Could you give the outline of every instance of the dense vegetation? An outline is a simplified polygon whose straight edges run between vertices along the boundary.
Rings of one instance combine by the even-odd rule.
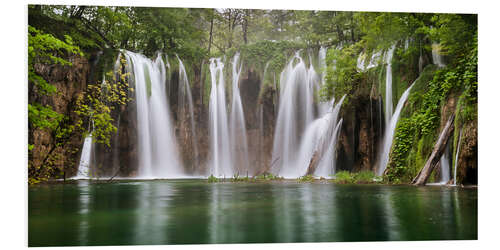
[[[463,127],[465,123],[477,123],[477,15],[406,13],[363,13],[328,11],[153,8],[131,7],[61,6],[30,5],[28,26],[28,73],[30,90],[38,95],[57,95],[57,88],[41,76],[36,69],[40,64],[58,64],[62,66],[71,66],[70,58],[77,56],[92,57],[99,51],[112,51],[110,57],[116,57],[118,48],[141,52],[150,57],[161,50],[171,56],[176,55],[190,62],[193,68],[200,68],[210,57],[225,55],[229,58],[239,50],[246,67],[261,72],[267,71],[279,74],[293,53],[299,50],[304,54],[310,50],[317,51],[321,46],[328,47],[326,77],[327,82],[321,90],[321,98],[326,99],[347,95],[345,105],[349,105],[349,100],[375,88],[376,95],[384,95],[384,69],[382,59],[378,67],[365,71],[358,71],[357,60],[360,53],[369,55],[377,51],[386,51],[391,45],[397,45],[393,62],[395,93],[393,97],[396,103],[403,90],[416,80],[416,84],[398,126],[386,178],[390,182],[408,182],[415,174],[429,155],[438,133],[443,107],[451,97],[458,99],[456,128]],[[60,114],[49,104],[30,99],[28,107],[30,130],[37,129],[47,131],[57,138],[42,164],[29,164],[30,183],[64,175],[64,169],[53,169],[51,162],[58,158],[55,148],[64,147],[69,137],[87,135],[90,117],[94,122],[93,135],[100,144],[109,145],[109,137],[116,132],[110,112],[128,102],[126,74],[122,70],[119,74],[108,73],[103,82],[94,78],[71,110],[79,118],[77,123],[68,122],[70,114]],[[432,43],[439,44],[440,51],[445,57],[447,65],[443,68],[437,68],[430,63]],[[358,179],[365,181],[374,178],[364,173]],[[339,178],[352,182],[349,176],[339,172]],[[207,94],[208,85],[199,87]],[[263,84],[272,85],[266,77]],[[35,145],[28,144],[29,152]],[[428,65],[421,70],[421,64]],[[455,128],[455,142],[458,133]],[[276,177],[262,176],[266,179]],[[111,71],[109,66],[104,71]],[[208,181],[218,181],[212,178]]]

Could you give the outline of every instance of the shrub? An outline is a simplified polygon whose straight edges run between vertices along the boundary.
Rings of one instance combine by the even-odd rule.
[[[212,175],[211,174],[208,178],[208,182],[210,183],[214,183],[219,181],[220,180],[216,177]]]
[[[346,184],[353,183],[353,176],[347,171],[341,171],[339,172],[338,172],[334,175],[334,179],[332,181],[338,184]]]
[[[354,175],[353,178],[355,183],[359,184],[374,183],[377,176],[371,171],[361,171],[359,172],[352,175]]]
[[[299,183],[300,182],[311,182],[315,180],[314,176],[312,175],[305,175],[298,178]]]

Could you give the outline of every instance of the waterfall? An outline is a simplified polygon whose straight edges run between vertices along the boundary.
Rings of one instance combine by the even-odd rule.
[[[74,178],[89,178],[90,174],[91,153],[93,142],[92,135],[91,133],[84,138],[84,143],[83,145],[81,154],[80,159],[77,176]]]
[[[231,149],[231,153],[233,157],[233,165],[238,169],[237,174],[242,174],[248,171],[248,165],[249,161],[248,152],[248,146],[247,142],[245,121],[239,87],[239,78],[241,71],[242,66],[240,64],[238,67],[239,61],[239,53],[236,53],[233,59],[232,66],[232,101],[230,119],[230,127]]]
[[[458,166],[458,159],[460,150],[461,140],[462,133],[462,129],[461,128],[459,135],[459,139],[457,147],[457,150],[455,158],[454,169],[454,180],[453,185],[456,185],[457,170]]]
[[[440,159],[440,164],[441,176],[440,183],[442,184],[446,184],[450,179],[450,158],[449,156],[450,144],[447,144],[444,152]]]
[[[189,83],[184,65],[181,59],[177,56],[179,63],[179,79],[178,98],[179,116],[186,114],[186,100],[187,98],[188,110],[189,108],[190,124],[191,134],[190,134],[192,142],[193,156],[195,160],[194,162],[194,166],[199,166],[198,157],[199,157],[198,150],[198,141],[196,133],[195,123],[194,121],[193,104],[191,92]]]
[[[335,170],[335,153],[337,141],[342,122],[342,119],[338,121],[339,112],[345,96],[334,106],[334,98],[329,102],[330,110],[317,119],[311,122],[306,129],[301,139],[300,147],[297,152],[297,159],[286,169],[282,171],[282,175],[287,178],[295,178],[306,174],[312,158],[316,157],[318,163],[317,167],[313,173],[318,176],[327,177],[334,174]]]
[[[341,105],[342,105],[345,95],[344,95],[338,103],[334,107],[331,111],[327,113],[322,117],[318,119],[323,121],[321,124],[322,128],[319,129],[320,133],[319,140],[314,147],[316,151],[320,153],[320,159],[317,167],[314,173],[317,176],[327,177],[331,175],[335,174],[336,168],[336,148],[339,135],[342,124],[343,119],[338,120]]]
[[[393,113],[392,91],[392,65],[391,63],[395,47],[395,45],[393,45],[389,50],[386,55],[386,75],[385,96],[385,122],[386,126],[388,125],[391,120]]]
[[[438,65],[438,67],[444,67],[445,65],[443,61],[442,57],[440,53],[440,45],[436,43],[433,43],[432,46],[432,54],[433,64]]]
[[[124,51],[127,62],[131,67],[133,74],[133,80],[135,84],[135,94],[137,109],[138,151],[138,176],[142,178],[170,178],[181,177],[183,174],[183,167],[180,162],[177,148],[176,139],[173,128],[169,106],[167,98],[165,85],[166,81],[166,67],[160,55],[153,61],[140,54],[128,51]]]
[[[386,169],[392,144],[397,123],[402,109],[409,95],[411,89],[414,84],[414,82],[402,95],[399,100],[394,113],[391,118],[389,123],[386,124],[384,135],[383,142],[382,146],[383,148],[379,157],[378,167],[377,171],[377,175],[380,176],[384,173],[385,169]]]
[[[380,58],[382,54],[382,52],[381,51],[377,51],[371,55],[368,65],[364,65],[366,64],[367,54],[361,52],[357,59],[357,65],[358,71],[360,71],[362,72],[374,67],[378,66]]]
[[[228,177],[233,175],[233,168],[231,159],[228,123],[226,106],[224,74],[223,70],[224,66],[220,58],[212,58],[210,61],[211,87],[209,107],[211,148],[210,174],[212,174],[219,177],[224,176]]]
[[[314,106],[313,99],[313,94],[314,86],[318,84],[318,77],[312,66],[308,69],[300,56],[297,53],[290,61],[281,74],[280,81],[280,98],[278,115],[275,128],[275,133],[273,147],[271,172],[285,176],[294,176],[298,173],[296,167],[297,155],[299,150],[300,140],[307,126],[313,119],[313,110]],[[294,65],[295,60],[299,61]]]

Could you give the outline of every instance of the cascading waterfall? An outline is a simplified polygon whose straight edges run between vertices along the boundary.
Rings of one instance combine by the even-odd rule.
[[[458,159],[460,150],[461,140],[462,133],[462,129],[461,128],[459,135],[459,142],[458,140],[457,150],[455,158],[454,169],[454,178],[453,185],[457,186],[456,185],[457,177]]]
[[[280,81],[280,99],[278,115],[276,123],[271,165],[271,172],[286,177],[297,177],[302,166],[297,166],[298,155],[300,139],[306,128],[313,121],[313,110],[314,106],[313,99],[313,95],[314,85],[318,85],[318,77],[312,66],[308,70],[302,59],[297,52],[281,74]],[[297,59],[298,63],[294,64]]]
[[[128,51],[124,52],[128,64],[132,66],[135,88],[137,111],[138,147],[138,155],[139,161],[138,176],[142,178],[171,178],[182,177],[184,173],[183,168],[180,162],[177,147],[176,140],[173,129],[168,101],[167,101],[165,84],[166,80],[165,66],[160,53],[154,61],[153,61],[140,54]]]
[[[242,104],[239,87],[239,77],[242,69],[242,65],[238,66],[239,62],[239,53],[236,53],[233,59],[232,76],[232,101],[230,119],[230,123],[231,153],[233,157],[233,164],[233,168],[236,167],[237,171],[237,174],[242,174],[246,171],[248,174],[248,165],[249,161],[248,152],[248,146],[247,142],[245,121]],[[236,162],[237,166],[234,166]]]
[[[392,65],[391,60],[392,62],[393,54],[395,49],[395,45],[393,45],[388,51],[386,55],[386,75],[385,96],[385,122],[386,126],[390,123],[393,112],[392,91]]]
[[[229,132],[227,115],[224,80],[224,64],[222,63],[220,58],[212,58],[210,61],[211,87],[210,100],[209,104],[211,151],[210,157],[211,162],[209,166],[210,170],[210,174],[218,177],[225,176],[231,176],[234,174],[230,150]]]
[[[319,103],[317,107],[319,118],[315,119],[314,111],[316,107],[314,101],[315,90],[319,89],[322,80],[311,65],[308,69],[298,52],[289,63],[281,74],[280,81],[280,103],[274,138],[271,172],[286,178],[295,178],[306,174],[313,156],[318,162],[313,174],[319,176],[327,177],[335,172],[335,151],[342,120],[338,121],[339,111],[345,96],[336,104],[333,98],[330,102]],[[320,49],[319,65],[325,65],[325,59],[326,49]]]
[[[440,53],[440,45],[436,43],[433,43],[432,46],[432,54],[433,64],[438,65],[438,67],[444,67],[445,65],[443,61],[442,57]]]
[[[345,97],[345,94],[338,103],[334,105],[334,99],[328,103],[330,107],[330,110],[323,114],[309,125],[304,134],[299,152],[300,157],[297,164],[303,168],[298,167],[297,170],[299,170],[298,176],[304,175],[306,172],[312,158],[317,156],[318,164],[313,174],[319,176],[327,177],[335,173],[335,153],[338,137],[342,123],[342,119],[338,122],[339,111]]]
[[[190,122],[191,132],[192,146],[194,153],[193,157],[195,158],[194,165],[197,166],[199,165],[198,158],[199,154],[198,153],[198,139],[196,133],[196,129],[194,119],[193,104],[191,92],[189,83],[184,65],[181,59],[177,56],[179,63],[179,90],[178,88],[179,112],[181,114],[185,114],[186,104],[186,100],[187,98],[188,110],[189,108]]]
[[[377,176],[381,176],[384,172],[386,168],[389,159],[389,155],[393,141],[395,131],[398,120],[402,109],[410,93],[410,91],[414,83],[402,94],[399,100],[394,113],[391,118],[389,123],[386,124],[384,135],[381,154],[380,153],[377,172]]]

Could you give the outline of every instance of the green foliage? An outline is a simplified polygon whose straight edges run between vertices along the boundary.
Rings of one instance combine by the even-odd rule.
[[[126,104],[132,100],[128,92],[132,92],[135,90],[129,87],[128,81],[127,81],[129,73],[125,73],[124,70],[126,62],[125,58],[120,55],[121,67],[118,68],[118,72],[108,72],[108,77],[112,77],[111,81],[105,80],[101,83],[88,85],[85,92],[78,96],[76,103],[75,112],[78,116],[82,117],[92,123],[92,136],[95,142],[110,146],[110,141],[112,134],[116,132],[117,128],[113,124],[114,121],[111,115],[111,112],[118,107]],[[82,126],[82,122],[78,123],[79,127],[82,131],[87,130]]]
[[[214,183],[219,182],[219,179],[213,175],[210,175],[207,180],[208,180],[209,183]]]
[[[409,102],[413,113],[407,118],[401,118],[397,127],[389,164],[387,172],[387,177],[390,182],[409,182],[423,165],[426,159],[429,155],[433,144],[437,138],[439,122],[441,115],[441,108],[447,100],[451,93],[457,93],[462,92],[458,99],[456,111],[456,128],[460,124],[477,119],[477,35],[471,39],[472,44],[463,43],[470,50],[466,53],[461,55],[455,56],[448,66],[435,72],[432,79],[425,88],[419,89],[417,93],[411,95]],[[458,54],[457,48],[452,47],[447,47],[448,51],[453,51]]]
[[[265,174],[258,175],[254,177],[254,180],[259,181],[265,181],[278,180],[282,180],[285,178],[278,176],[276,176],[271,173],[263,173]]]
[[[37,93],[49,95],[58,92],[55,86],[45,81],[40,75],[36,73],[35,66],[37,64],[48,64],[71,65],[70,62],[62,58],[72,54],[77,54],[82,55],[78,47],[73,45],[71,37],[65,35],[65,41],[60,40],[49,34],[44,33],[31,26],[28,26],[28,80],[37,87]]]
[[[46,105],[44,106],[38,103],[34,103],[32,104],[28,104],[28,116],[30,125],[34,128],[47,129],[53,130],[57,128],[62,119],[65,116],[53,110],[50,106]]]
[[[315,179],[313,175],[306,175],[299,177],[297,180],[300,182],[313,182]]]
[[[236,173],[230,181],[233,182],[247,182],[251,180],[250,177],[246,176],[240,176],[237,174]]]
[[[334,179],[332,179],[333,182],[339,184],[349,184],[354,182],[354,179],[350,172],[346,171],[340,171],[336,173],[335,172]]]
[[[434,27],[430,29],[430,34],[433,39],[439,41],[442,47],[441,52],[442,54],[450,56],[452,61],[469,53],[471,46],[475,44],[477,49],[477,15],[465,14],[434,14],[431,19]]]
[[[380,179],[371,171],[362,171],[355,173],[353,177],[355,183],[360,184],[372,183],[376,181],[380,181]]]
[[[338,184],[362,184],[379,183],[383,180],[382,179],[381,177],[375,175],[374,172],[370,171],[366,171],[354,172],[353,173],[346,171],[340,171],[336,173],[335,173],[334,177],[331,181]]]
[[[57,93],[57,88],[53,85],[49,83],[41,76],[36,72],[36,66],[44,64],[71,65],[69,61],[65,59],[70,55],[75,54],[82,55],[78,47],[74,45],[71,37],[65,35],[65,42],[49,34],[46,34],[31,26],[28,26],[28,83],[32,84],[31,89],[39,95],[45,95],[50,96]],[[42,163],[42,166],[35,166],[30,159],[28,166],[28,171],[29,175],[28,184],[34,184],[44,180],[53,175],[62,171],[51,166],[60,158],[60,154],[51,154],[54,148],[64,146],[66,141],[72,134],[74,130],[74,126],[69,123],[69,117],[55,111],[53,107],[36,102],[31,101],[28,105],[28,122],[30,129],[38,129],[50,132],[54,137],[52,148],[46,156]],[[34,144],[28,144],[28,151],[30,155],[34,148]]]
[[[240,52],[241,60],[245,62],[245,66],[249,68],[254,68],[263,73],[266,62],[270,62],[267,68],[268,72],[281,72],[288,62],[290,56],[297,50],[305,48],[304,44],[288,41],[273,42],[273,41],[264,40],[255,43],[241,46],[237,49],[235,48],[228,50],[225,56],[230,59],[238,50]]]
[[[397,13],[387,12],[383,13],[371,12],[361,12],[355,14],[355,18],[360,27],[360,29],[363,34],[363,42],[368,50],[381,49],[387,49],[395,42],[399,40],[403,40],[409,37],[419,37],[422,39],[429,35],[429,25],[433,14],[423,13]]]
[[[414,137],[413,136],[413,131],[412,120],[408,118],[401,118],[398,124],[395,135],[392,149],[391,154],[391,160],[385,174],[387,178],[390,182],[399,183],[401,182],[400,178],[404,176],[407,166],[406,157],[410,149],[411,149]]]
[[[334,49],[328,50],[326,61],[328,67],[326,75],[326,83],[321,90],[321,96],[325,99],[330,99],[333,95],[337,99],[341,98],[343,95],[347,95],[345,102],[347,103],[350,97],[356,89],[360,81],[360,75],[357,71],[357,57],[359,53],[359,49],[358,45],[350,45],[352,46],[347,46],[340,50]],[[335,65],[335,67],[331,67],[330,65]]]

